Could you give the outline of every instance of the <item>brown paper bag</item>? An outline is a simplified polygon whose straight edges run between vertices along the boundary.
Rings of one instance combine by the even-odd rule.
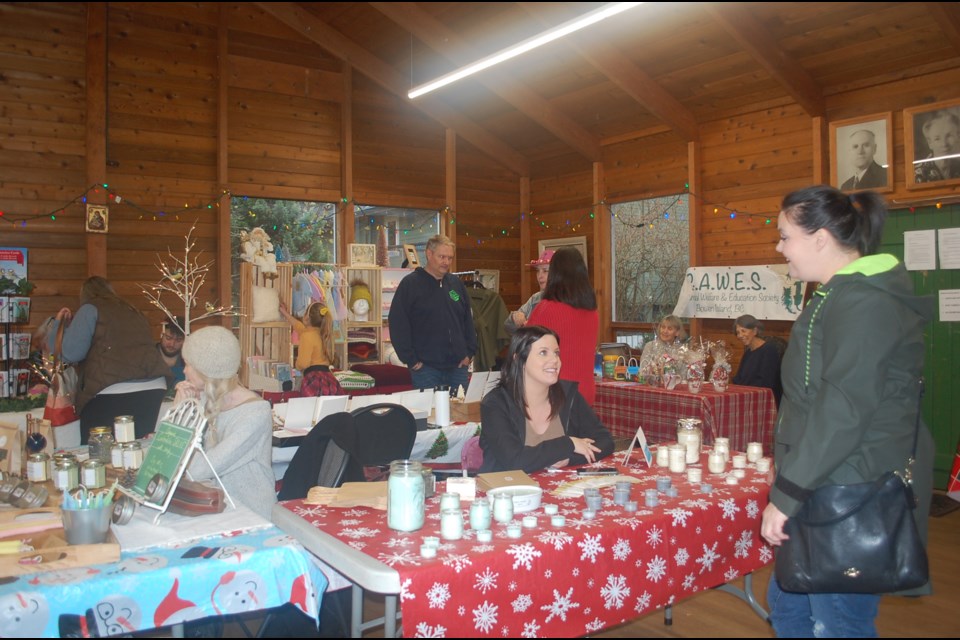
[[[6,423],[0,423],[0,471],[8,473],[21,474],[23,470],[23,448],[24,444],[23,435],[18,425]]]

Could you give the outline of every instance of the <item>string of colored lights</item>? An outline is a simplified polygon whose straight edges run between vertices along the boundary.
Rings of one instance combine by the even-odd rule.
[[[25,228],[28,222],[41,219],[56,221],[58,215],[63,216],[68,208],[77,204],[86,204],[91,193],[98,196],[105,190],[107,204],[122,204],[139,213],[138,219],[142,220],[147,217],[154,221],[170,216],[178,220],[181,213],[219,208],[222,198],[234,196],[230,191],[224,191],[209,201],[198,205],[183,204],[183,208],[154,210],[143,206],[111,189],[107,183],[92,185],[67,202],[44,213],[18,214],[0,210],[0,222],[5,222],[15,227]],[[596,217],[595,209],[610,204],[603,201],[593,204],[572,223],[569,217],[561,224],[548,221],[555,218],[557,214],[538,215],[533,212],[519,213],[511,223],[495,232],[477,233],[460,224],[459,229],[462,236],[473,239],[480,245],[489,240],[513,236],[529,215],[535,229],[563,234],[574,233],[580,230],[585,221],[592,220]],[[360,209],[355,215],[365,215],[362,209],[376,206],[341,198],[338,203],[317,203],[318,209],[312,220],[301,220],[300,227],[321,225],[321,234],[334,232],[321,224],[333,219],[349,203]],[[778,212],[764,213],[754,213],[735,209],[698,197],[703,208],[711,208],[714,215],[745,220],[748,224],[760,219],[766,225],[771,225]],[[669,219],[671,208],[681,203],[682,195],[678,195],[677,200],[649,220],[637,221],[623,219],[615,209],[615,205],[611,206],[611,216],[623,225],[638,228],[652,228],[660,219]],[[401,229],[404,235],[415,229],[423,230],[435,215],[445,216],[449,225],[457,224],[455,213],[448,205],[435,212],[426,213]],[[381,229],[375,218],[371,216],[367,229]],[[689,191],[689,185],[684,185],[684,194],[697,196]],[[933,205],[939,210],[944,204],[938,199]],[[256,213],[249,209],[248,215],[256,219]],[[249,200],[250,196],[239,196],[244,200]],[[914,212],[916,207],[910,206],[909,211]],[[277,225],[272,225],[272,230],[277,231]],[[289,230],[291,225],[283,225]]]

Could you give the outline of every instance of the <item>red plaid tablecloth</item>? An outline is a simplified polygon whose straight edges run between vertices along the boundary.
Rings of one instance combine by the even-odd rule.
[[[767,388],[731,385],[726,392],[718,393],[705,383],[700,393],[691,393],[683,386],[670,390],[629,382],[605,381],[597,383],[594,408],[603,423],[615,436],[631,437],[641,425],[648,442],[676,441],[676,427],[678,418],[699,418],[702,422],[704,444],[711,444],[714,437],[729,437],[731,450],[745,451],[749,442],[762,442],[767,456],[772,453],[773,432],[777,411],[772,391]]]
[[[772,561],[772,551],[759,536],[760,520],[768,489],[765,479],[752,467],[738,485],[726,485],[722,477],[704,473],[704,480],[713,484],[713,493],[704,494],[682,474],[669,474],[680,493],[675,499],[659,493],[660,505],[644,508],[644,489],[655,488],[660,469],[647,469],[636,452],[629,465],[620,471],[638,478],[630,496],[640,504],[635,515],[612,503],[613,486],[601,490],[604,505],[595,520],[582,520],[583,498],[557,498],[545,492],[543,504],[555,503],[566,518],[565,526],[553,527],[542,507],[531,513],[538,518],[537,528],[523,529],[521,539],[507,539],[504,525],[494,522],[492,543],[476,542],[474,533],[466,524],[464,540],[442,541],[436,559],[422,559],[419,550],[424,536],[439,536],[439,495],[427,501],[427,521],[422,530],[408,534],[387,529],[385,512],[369,508],[332,508],[289,501],[280,504],[321,531],[397,570],[402,588],[399,600],[406,637],[577,637],[636,618],[701,591],[731,581]],[[577,476],[571,472],[535,474],[546,491]],[[467,523],[469,503],[463,502],[464,519]]]

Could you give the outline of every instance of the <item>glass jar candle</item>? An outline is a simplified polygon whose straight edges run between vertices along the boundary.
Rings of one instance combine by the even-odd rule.
[[[668,444],[662,443],[657,446],[656,462],[658,467],[667,468],[669,465],[669,449]]]
[[[489,529],[492,521],[492,515],[490,503],[486,498],[476,498],[471,505],[469,515],[470,529],[479,530]]]
[[[96,459],[108,464],[111,459],[111,448],[114,443],[114,439],[111,433],[111,428],[104,426],[99,426],[91,429],[88,441],[88,447],[90,459]]]
[[[388,527],[395,530],[409,532],[418,530],[423,527],[425,515],[425,489],[421,463],[413,460],[396,460],[391,463],[387,491],[388,495],[387,514],[387,521]]]
[[[123,444],[123,468],[135,470],[139,469],[143,461],[143,452],[140,442],[134,440]]]
[[[514,509],[513,505],[512,496],[506,493],[496,493],[493,504],[493,519],[500,523],[507,523],[512,521],[514,513]]]
[[[47,453],[33,453],[28,457],[27,466],[27,478],[33,482],[45,482],[48,478],[48,467],[49,457]]]
[[[746,454],[748,462],[755,463],[761,458],[763,457],[763,447],[762,443],[756,442],[748,442],[747,447]]]
[[[113,467],[117,469],[123,469],[123,443],[115,443],[111,446],[111,453],[110,462]]]
[[[720,474],[724,472],[726,463],[724,454],[715,450],[708,455],[708,469],[711,474]]]
[[[115,437],[116,442],[126,443],[135,440],[135,425],[133,416],[127,415],[115,417],[114,425]]]
[[[701,420],[696,418],[680,418],[677,422],[677,442],[686,446],[686,455],[685,460],[686,464],[695,464],[699,462],[700,458],[700,450],[702,439],[702,431]]]
[[[53,476],[54,486],[59,490],[64,492],[69,491],[75,488],[79,485],[79,467],[75,459],[65,458],[60,460],[55,464]]]
[[[439,507],[441,511],[448,509],[460,509],[460,494],[453,492],[446,492],[441,495]]]
[[[725,462],[729,461],[730,457],[730,447],[729,438],[725,437],[719,437],[714,439],[713,451],[723,453]]]
[[[103,488],[106,484],[105,466],[102,460],[92,458],[83,462],[81,466],[81,483],[89,489]]]
[[[463,536],[463,517],[462,512],[459,508],[452,508],[441,510],[441,537],[445,540],[460,540]]]
[[[687,447],[683,444],[675,444],[670,446],[669,451],[669,470],[674,473],[681,473],[685,471],[686,465]]]

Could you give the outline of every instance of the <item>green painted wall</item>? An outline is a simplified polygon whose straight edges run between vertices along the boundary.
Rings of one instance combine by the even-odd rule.
[[[934,322],[926,329],[926,357],[925,364],[926,394],[923,400],[923,415],[933,434],[936,445],[935,472],[935,487],[945,488],[960,438],[960,367],[960,322],[941,322],[939,318],[939,294],[941,290],[960,289],[960,269],[938,269],[931,271],[912,271],[916,294],[933,296],[936,310]],[[935,206],[917,207],[913,210],[892,210],[885,226],[882,250],[903,259],[904,248],[903,233],[909,231],[960,227],[960,203],[939,208]]]

